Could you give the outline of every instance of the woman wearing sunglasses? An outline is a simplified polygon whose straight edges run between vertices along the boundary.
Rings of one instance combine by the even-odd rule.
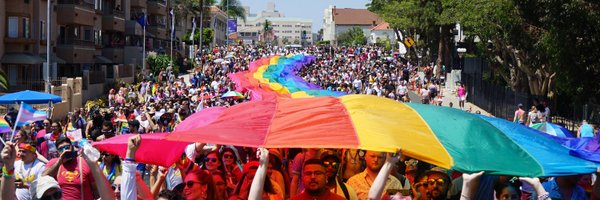
[[[220,155],[218,151],[210,151],[205,157],[203,161],[203,164],[202,169],[207,170],[210,172],[220,171],[223,172],[225,171],[225,166],[224,168],[223,162]]]
[[[235,155],[236,155],[234,151],[230,148],[223,148],[222,153],[223,162],[225,166],[225,179],[227,184],[228,190],[228,192],[232,192],[237,184],[242,175],[242,172],[240,168],[242,166],[238,166],[238,161]]]
[[[187,200],[207,200],[205,199],[212,200],[217,199],[215,189],[213,182],[213,178],[209,171],[203,170],[193,170],[186,175],[184,182],[185,186],[184,191],[184,195]]]

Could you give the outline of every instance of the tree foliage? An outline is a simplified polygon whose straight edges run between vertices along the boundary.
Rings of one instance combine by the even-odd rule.
[[[353,27],[342,33],[337,36],[337,41],[339,45],[350,46],[365,45],[367,41],[361,28],[357,27]]]
[[[202,37],[203,45],[205,46],[209,46],[213,41],[214,37],[214,33],[213,29],[209,28],[203,28],[203,33]],[[189,40],[190,38],[191,32],[189,32],[185,35],[184,36],[183,41],[187,43],[185,44],[190,44],[194,43],[197,44],[197,43],[200,39],[200,31],[196,30],[194,34],[194,41]]]
[[[590,100],[594,101],[600,93],[600,82],[595,81],[600,74],[600,29],[599,5],[598,1],[582,0],[474,0],[470,1],[456,0],[372,0],[368,8],[378,14],[395,29],[401,31],[406,35],[418,35],[425,41],[423,46],[419,46],[420,42],[417,42],[417,49],[425,50],[424,48],[434,49],[436,43],[451,47],[453,43],[450,39],[452,27],[457,22],[462,25],[467,41],[468,51],[479,55],[490,61],[495,74],[499,76],[514,90],[552,98],[558,93],[574,97],[581,102]],[[443,48],[437,48],[438,55]]]
[[[237,18],[242,19],[245,23],[246,19],[246,11],[243,7],[243,6],[239,0],[221,0],[218,5],[218,7],[222,10],[227,13],[230,18]]]
[[[160,71],[161,70],[165,69],[169,66],[172,61],[172,59],[169,55],[165,54],[159,54],[152,52],[151,51],[148,55],[147,59],[148,63],[149,64],[153,74],[157,75]],[[176,65],[176,62],[173,62],[173,71],[176,75],[177,74],[179,70],[179,66]]]

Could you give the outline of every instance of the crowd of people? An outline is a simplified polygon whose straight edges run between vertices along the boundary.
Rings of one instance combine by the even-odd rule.
[[[172,166],[157,166],[136,162],[135,153],[142,141],[139,135],[174,131],[181,121],[200,110],[215,106],[232,106],[251,99],[240,97],[221,97],[224,93],[235,90],[235,85],[226,74],[247,70],[249,62],[274,55],[307,54],[316,56],[316,62],[301,69],[298,75],[324,89],[355,94],[375,95],[410,103],[409,91],[417,93],[424,103],[442,105],[442,78],[434,73],[439,67],[443,73],[445,67],[429,66],[419,67],[382,48],[368,46],[351,48],[314,46],[294,49],[247,46],[224,46],[211,49],[192,61],[198,66],[189,74],[189,78],[177,77],[170,68],[151,74],[134,84],[112,88],[107,97],[107,107],[93,107],[74,110],[64,120],[56,121],[48,119],[22,127],[16,134],[12,142],[7,142],[1,153],[2,162],[1,199],[86,199],[159,199],[163,200],[194,199],[226,200],[248,199],[251,186],[260,164],[255,156],[257,149],[224,145],[190,144],[182,154],[182,159]],[[460,174],[412,158],[378,152],[353,149],[268,149],[269,160],[267,173],[262,192],[262,199],[370,199],[369,192],[383,166],[389,163],[393,167],[385,182],[383,199],[417,199],[421,200],[440,199],[584,199],[600,197],[600,193],[591,190],[592,181],[589,175],[557,177],[541,180],[536,178],[515,178],[507,176],[489,176],[480,174]],[[93,160],[81,150],[84,145],[67,137],[66,132],[81,130],[83,137],[92,141],[100,141],[122,134],[131,134],[125,159],[102,151],[99,160]],[[461,85],[456,92],[461,103],[458,108],[464,109],[465,88]],[[521,188],[521,182],[527,183],[529,190]]]

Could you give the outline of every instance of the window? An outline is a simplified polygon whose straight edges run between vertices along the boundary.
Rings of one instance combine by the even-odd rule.
[[[29,25],[30,27],[29,21],[30,23],[29,18],[23,17],[23,28],[22,32],[23,34],[23,38],[25,38],[29,39],[30,37],[30,30]]]
[[[18,17],[10,16],[8,18],[8,37],[11,38],[17,38],[18,36]]]
[[[46,30],[45,21],[40,21],[40,38],[43,40],[47,39],[46,38]]]
[[[93,38],[92,33],[92,29],[89,28],[85,28],[84,31],[84,37],[83,39],[87,41],[94,41],[95,38]]]

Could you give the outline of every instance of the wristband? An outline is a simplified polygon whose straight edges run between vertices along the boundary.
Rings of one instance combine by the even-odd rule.
[[[5,178],[15,178],[14,173],[14,168],[13,168],[9,170],[4,166],[2,168],[2,176]]]
[[[7,169],[4,165],[2,168],[2,171],[3,175],[10,175],[8,176],[14,175],[14,166],[12,169],[8,170]]]
[[[133,158],[125,158],[125,161],[131,162],[135,162],[135,159]]]

